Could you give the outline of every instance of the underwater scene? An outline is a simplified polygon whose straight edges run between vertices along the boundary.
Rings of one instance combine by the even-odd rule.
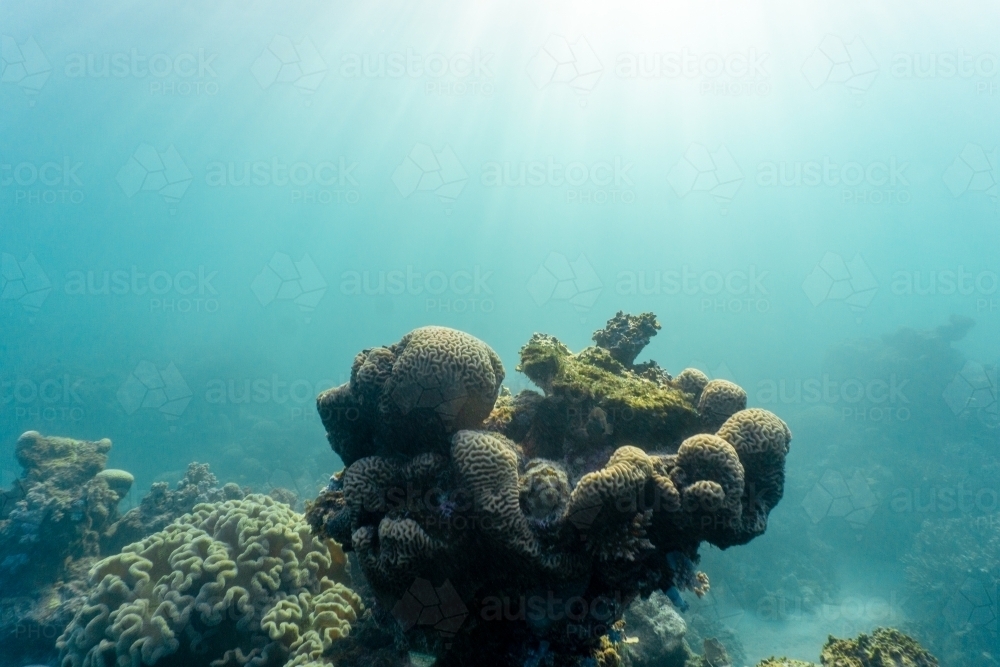
[[[91,2],[2,3],[0,11],[0,667],[1000,667],[1000,44],[1000,4],[966,2],[505,1]]]

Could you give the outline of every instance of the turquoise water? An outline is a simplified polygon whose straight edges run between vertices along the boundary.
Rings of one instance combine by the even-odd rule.
[[[616,311],[655,312],[663,328],[643,353],[673,374],[689,366],[743,386],[750,405],[775,411],[794,431],[785,494],[764,537],[725,552],[704,547],[702,567],[717,584],[704,600],[693,602],[699,636],[718,636],[748,665],[775,653],[815,661],[828,633],[846,637],[884,625],[905,628],[943,659],[994,666],[998,648],[997,566],[986,545],[998,543],[997,347],[1000,305],[997,9],[977,4],[849,3],[820,7],[788,3],[389,3],[104,3],[89,5],[44,2],[1,7],[0,262],[0,486],[10,487],[20,475],[13,447],[23,431],[114,442],[108,466],[130,470],[137,479],[121,508],[136,506],[154,481],[178,482],[190,461],[208,462],[219,479],[263,490],[281,486],[310,499],[343,464],[330,449],[314,406],[316,393],[347,381],[354,355],[430,323],[461,329],[487,342],[503,360],[512,392],[532,386],[516,369],[518,350],[534,332],[548,332],[579,351]],[[919,532],[938,527],[949,535],[930,556],[915,547]],[[954,317],[976,321],[962,336],[937,329]]]

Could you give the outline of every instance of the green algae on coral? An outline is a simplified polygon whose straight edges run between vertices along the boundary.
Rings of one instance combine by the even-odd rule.
[[[571,437],[576,440],[606,436],[604,445],[632,444],[648,450],[658,450],[673,447],[698,428],[698,414],[688,395],[667,381],[660,383],[639,375],[616,359],[611,352],[600,347],[589,347],[575,355],[555,337],[536,333],[520,351],[521,362],[517,368],[545,392],[547,401],[556,403],[544,411],[547,418],[559,422]],[[541,446],[543,451],[560,450],[557,442]]]

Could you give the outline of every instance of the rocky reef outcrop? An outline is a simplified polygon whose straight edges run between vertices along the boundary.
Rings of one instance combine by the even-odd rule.
[[[522,349],[519,368],[542,391],[502,392],[503,366],[487,344],[465,333],[435,326],[415,330],[393,345],[365,350],[356,357],[349,382],[320,394],[317,405],[331,444],[347,465],[308,509],[307,518],[318,536],[336,539],[355,555],[378,608],[391,611],[409,646],[438,656],[438,665],[609,664],[622,641],[617,626],[631,601],[662,590],[677,607],[686,607],[681,591],[706,592],[709,578],[695,569],[703,541],[724,548],[744,544],[765,531],[769,512],[781,498],[791,433],[783,421],[766,410],[746,409],[746,393],[733,383],[709,380],[691,368],[674,377],[654,362],[634,362],[659,325],[650,313],[634,317],[620,313],[593,337],[598,345],[574,354],[555,337],[536,333]]]
[[[687,632],[687,623],[673,607],[663,593],[655,592],[647,599],[634,601],[624,613],[625,631],[629,638],[634,638],[633,642],[625,644],[625,649],[622,653],[623,663],[629,667],[684,667],[696,658],[685,639]]]
[[[119,518],[118,505],[131,486],[133,477],[124,471],[106,469],[107,455],[112,446],[111,440],[83,441],[57,437],[45,437],[33,430],[19,437],[14,454],[23,472],[9,490],[0,490],[0,646],[0,665],[19,664],[28,661],[43,662],[50,657],[56,636],[73,615],[84,587],[83,580],[88,569],[101,552],[106,533]]]

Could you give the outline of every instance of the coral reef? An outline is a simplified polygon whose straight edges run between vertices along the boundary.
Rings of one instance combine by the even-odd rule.
[[[24,472],[11,488],[0,492],[0,646],[0,665],[18,665],[28,661],[43,662],[50,658],[56,635],[72,616],[78,603],[86,571],[101,551],[104,534],[118,517],[118,503],[131,484],[131,476],[124,472],[104,469],[112,444],[110,440],[81,441],[58,437],[47,437],[29,430],[18,439],[14,453]]]
[[[821,653],[820,663],[822,667],[938,667],[939,661],[924,649],[916,640],[893,628],[877,628],[869,635],[863,633],[854,639],[840,639],[830,636]],[[812,663],[784,658],[771,657],[759,663],[756,667],[818,667]]]
[[[55,640],[85,602],[88,593],[87,572],[101,557],[118,552],[123,546],[161,529],[202,502],[217,502],[231,498],[244,498],[250,491],[231,484],[220,487],[207,465],[192,463],[176,490],[170,490],[166,483],[156,483],[138,507],[119,517],[118,504],[134,485],[134,478],[128,471],[105,468],[111,440],[81,441],[60,437],[46,437],[32,430],[19,437],[14,453],[22,468],[22,475],[9,490],[0,490],[0,644],[0,667],[17,666],[28,662],[47,663],[55,657]],[[281,489],[271,491],[281,497]]]
[[[887,628],[878,628],[871,635],[861,634],[855,639],[838,639],[831,637],[821,652],[821,662],[824,667],[938,667],[938,661],[911,638],[895,629]]]
[[[209,469],[209,465],[193,462],[188,465],[184,478],[178,482],[176,489],[171,490],[167,482],[155,482],[140,504],[129,511],[106,532],[104,553],[115,553],[128,544],[138,541],[148,535],[161,530],[178,518],[192,511],[197,504],[245,498],[250,490],[231,483],[220,486],[217,478]]]
[[[348,464],[307,509],[307,519],[317,535],[333,538],[354,552],[371,592],[373,609],[390,609],[412,648],[437,655],[441,667],[471,663],[578,665],[590,660],[612,665],[623,641],[614,629],[631,601],[662,590],[675,606],[685,607],[682,590],[705,593],[708,578],[695,569],[703,541],[724,548],[746,543],[764,531],[768,513],[781,498],[790,432],[782,421],[765,410],[744,410],[746,395],[734,385],[705,383],[692,370],[680,384],[652,362],[636,366],[632,362],[658,326],[650,313],[635,318],[620,314],[594,336],[601,345],[573,354],[554,337],[536,333],[522,350],[520,369],[545,392],[499,393],[502,365],[485,343],[450,329],[418,329],[393,346],[363,351],[355,360],[350,384],[321,393],[317,403],[332,447]],[[423,407],[420,416],[400,411],[392,392],[410,382],[435,400],[407,399],[405,405]],[[416,362],[401,363],[413,348],[419,357],[436,360],[414,380]],[[440,397],[457,396],[454,406],[442,411]],[[706,392],[710,392],[704,415],[696,408]],[[492,411],[482,409],[486,398],[493,400]]]
[[[23,433],[16,444],[15,455],[23,470],[22,476],[10,491],[5,492],[0,525],[0,575],[4,591],[29,591],[61,577],[69,562],[99,554],[101,534],[117,519],[117,506],[121,496],[111,486],[104,469],[112,442],[106,439],[94,442],[72,440],[67,438],[45,437],[34,431]],[[110,479],[119,489],[121,485]]]
[[[318,665],[335,640],[346,636],[362,607],[360,600],[347,586],[347,561],[337,544],[313,537],[300,515],[268,496],[250,495],[243,499],[196,506],[193,511],[156,533],[95,564],[89,575],[90,591],[84,604],[57,642],[63,667],[92,667],[115,664],[174,665],[197,666],[250,665],[254,667]]]
[[[823,374],[843,388],[849,390],[845,383],[862,384],[865,388],[880,385],[861,400],[835,395],[827,399],[837,402],[836,407],[855,411],[873,408],[904,410],[907,417],[884,421],[881,425],[909,432],[917,432],[926,437],[928,433],[951,435],[959,422],[971,433],[995,428],[997,415],[995,403],[992,409],[963,411],[967,397],[962,394],[963,381],[953,386],[959,374],[968,375],[964,369],[966,358],[953,344],[963,339],[975,325],[975,321],[967,317],[953,315],[948,323],[929,330],[919,330],[904,326],[878,339],[856,339],[837,344],[828,351],[823,360]]]
[[[1000,644],[1000,563],[995,556],[1000,550],[1000,513],[981,516],[966,516],[955,518],[937,518],[925,521],[903,561],[906,566],[907,592],[913,612],[911,626],[926,642],[929,648],[947,664],[962,664],[971,667],[997,667],[1000,663],[997,648]]]

